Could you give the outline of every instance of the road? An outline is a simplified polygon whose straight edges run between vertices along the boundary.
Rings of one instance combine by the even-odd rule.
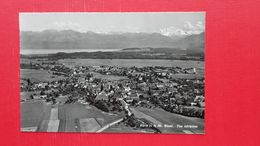
[[[95,132],[99,132],[98,133],[103,131],[116,124],[124,120],[122,119],[124,118],[121,118],[117,120],[106,125],[100,129]]]

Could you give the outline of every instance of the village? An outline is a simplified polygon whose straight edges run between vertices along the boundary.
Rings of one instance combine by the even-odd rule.
[[[149,128],[155,128],[157,125],[148,120],[144,119],[140,120],[135,114],[133,108],[138,107],[142,107],[150,109],[155,108],[160,108],[168,112],[191,117],[195,117],[204,119],[204,109],[205,105],[204,92],[204,78],[176,78],[175,75],[192,75],[196,74],[196,68],[166,67],[157,66],[149,67],[127,67],[109,66],[105,65],[101,66],[80,66],[80,65],[69,67],[60,63],[52,61],[37,61],[39,62],[21,63],[21,69],[44,70],[51,74],[51,78],[58,76],[63,78],[57,80],[36,82],[31,80],[30,78],[21,78],[21,92],[26,93],[30,93],[29,97],[21,99],[21,102],[26,102],[32,100],[41,100],[52,105],[71,104],[75,103],[88,104],[92,105],[101,110],[108,113],[124,115],[125,117],[125,123],[134,127]]]

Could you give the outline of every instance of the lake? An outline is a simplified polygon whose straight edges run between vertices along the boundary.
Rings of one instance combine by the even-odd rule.
[[[111,52],[120,50],[118,49],[21,49],[20,52],[20,54],[26,55],[39,54],[54,54],[60,52],[70,53],[79,52],[93,52],[102,51]]]
[[[89,66],[97,66],[106,65],[110,66],[129,67],[134,66],[138,67],[151,66],[157,66],[174,67],[191,68],[195,68],[204,70],[204,61],[200,61],[184,60],[167,60],[147,59],[60,59],[59,62],[65,64],[63,65],[72,66],[80,65]]]

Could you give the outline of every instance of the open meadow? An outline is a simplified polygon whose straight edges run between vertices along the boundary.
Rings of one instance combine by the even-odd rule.
[[[20,69],[20,76],[21,80],[23,78],[28,78],[33,82],[42,82],[46,81],[47,82],[60,80],[65,78],[62,76],[53,75],[51,71],[42,70],[30,69]]]

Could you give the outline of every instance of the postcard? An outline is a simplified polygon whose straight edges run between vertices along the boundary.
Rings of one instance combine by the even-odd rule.
[[[180,134],[204,134],[205,96],[204,97],[205,69],[205,12],[109,12],[55,13],[19,13],[20,37],[20,94],[21,132],[60,132],[123,133],[157,133]]]

